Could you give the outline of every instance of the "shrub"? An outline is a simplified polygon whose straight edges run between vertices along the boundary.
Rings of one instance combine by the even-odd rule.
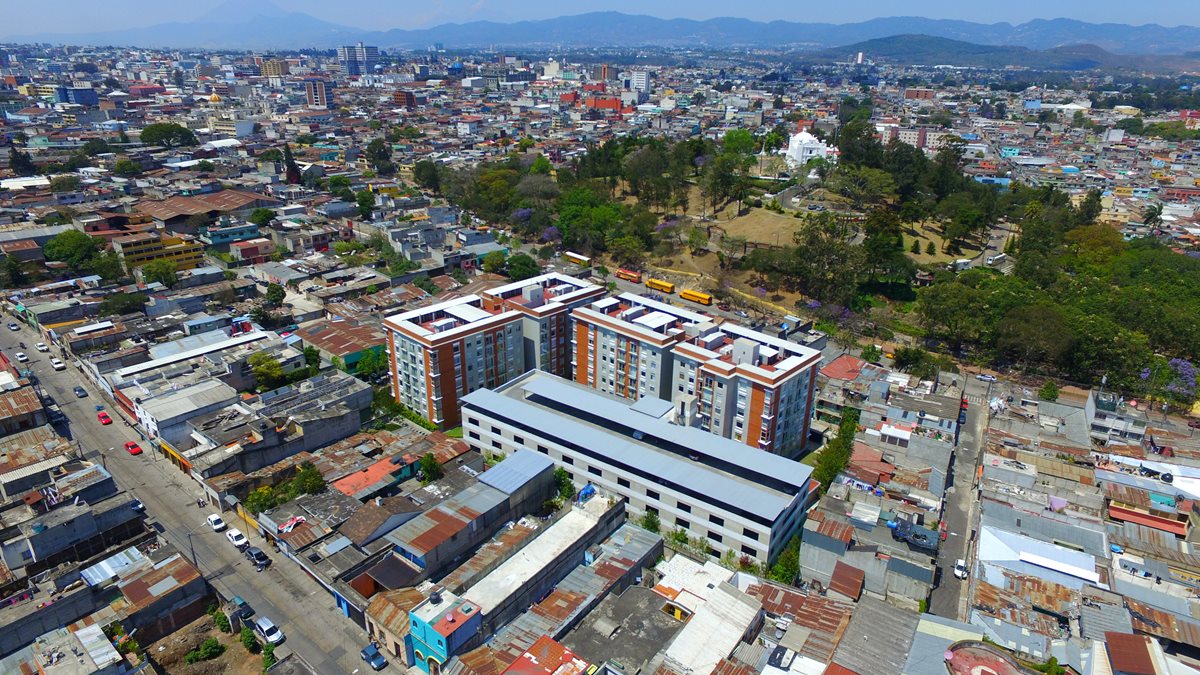
[[[214,622],[216,626],[221,632],[228,633],[232,631],[230,622],[226,615],[222,612],[219,611],[213,615]]]
[[[262,651],[263,657],[263,668],[264,670],[268,669],[277,663],[277,659],[274,655],[274,645],[270,644],[265,644]]]
[[[210,660],[218,657],[224,653],[225,647],[215,638],[210,637],[204,640],[198,649],[187,652],[185,656],[185,662],[190,664],[206,660]]]
[[[250,653],[258,653],[260,646],[252,630],[247,627],[243,627],[239,633],[239,640]]]

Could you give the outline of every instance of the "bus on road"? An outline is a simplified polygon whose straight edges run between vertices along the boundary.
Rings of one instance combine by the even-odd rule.
[[[675,284],[667,281],[652,278],[648,278],[645,282],[645,286],[650,289],[669,294],[675,293]]]
[[[585,267],[591,265],[591,259],[583,255],[572,252],[564,252],[563,257],[567,260],[578,265]]]
[[[642,273],[622,268],[615,271],[615,276],[618,278],[635,283],[641,283],[642,279]]]
[[[680,298],[702,305],[709,306],[713,304],[713,297],[709,294],[689,289],[686,289],[680,292]]]

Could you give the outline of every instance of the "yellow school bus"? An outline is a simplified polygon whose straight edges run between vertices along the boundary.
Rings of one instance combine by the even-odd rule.
[[[680,298],[706,306],[712,305],[713,299],[710,294],[705,293],[689,289],[686,289],[680,292]]]
[[[675,288],[675,284],[667,281],[652,278],[648,278],[645,282],[645,286],[650,289],[665,293],[671,294],[674,293]]]

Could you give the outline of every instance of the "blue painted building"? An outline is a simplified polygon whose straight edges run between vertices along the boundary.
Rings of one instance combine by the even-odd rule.
[[[236,242],[249,240],[260,236],[259,226],[248,222],[232,224],[218,223],[199,229],[198,238],[208,246],[226,246]]]
[[[462,651],[479,634],[482,616],[478,606],[446,591],[434,591],[429,598],[409,612],[410,626],[409,631],[415,664],[424,672],[433,675],[440,673],[441,668],[449,659]]]

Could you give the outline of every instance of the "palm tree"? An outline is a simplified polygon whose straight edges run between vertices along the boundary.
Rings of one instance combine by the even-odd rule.
[[[1162,224],[1163,206],[1160,202],[1149,206],[1143,211],[1143,223],[1148,226],[1154,227]]]

